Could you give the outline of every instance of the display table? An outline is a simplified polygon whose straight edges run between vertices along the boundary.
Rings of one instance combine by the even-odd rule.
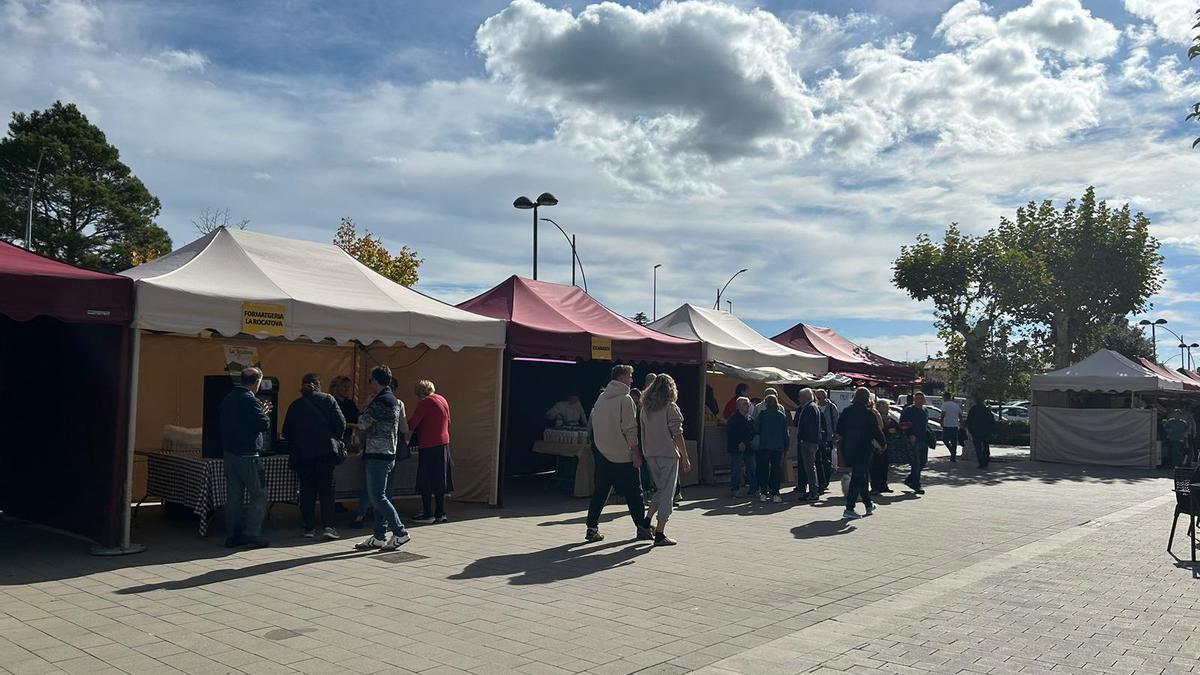
[[[365,481],[362,454],[356,453],[348,455],[345,461],[334,469],[335,501],[357,501],[361,497]],[[418,458],[415,449],[411,458],[396,464],[393,481],[393,497],[415,495]]]
[[[533,444],[532,451],[541,454],[573,457],[577,459],[577,465],[573,493],[574,497],[590,497],[594,487],[594,461],[591,446],[586,444],[567,444],[538,441]],[[680,473],[680,484],[685,487],[699,484],[701,475],[700,458],[695,440],[686,440],[685,446],[692,464],[692,472]]]
[[[197,453],[158,451],[138,451],[147,461],[147,496],[157,497],[166,502],[184,505],[199,517],[199,534],[206,536],[212,513],[226,504],[226,489],[223,459],[203,458]],[[296,502],[298,486],[295,474],[288,466],[288,455],[269,455],[261,457],[267,478],[268,503],[281,502]]]

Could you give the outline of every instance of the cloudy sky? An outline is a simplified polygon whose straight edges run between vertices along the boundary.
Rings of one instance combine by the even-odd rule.
[[[551,191],[562,203],[542,212],[576,235],[592,294],[622,314],[651,313],[651,268],[659,262],[659,315],[684,302],[711,305],[717,287],[742,266],[751,268],[726,291],[735,312],[768,336],[799,320],[832,327],[889,357],[912,358],[940,349],[926,308],[891,287],[889,266],[900,246],[921,232],[940,233],[950,221],[980,233],[1029,200],[1066,200],[1094,183],[1102,197],[1147,212],[1164,247],[1169,279],[1153,315],[1200,339],[1200,232],[1192,221],[1200,196],[1189,184],[1200,171],[1200,152],[1188,149],[1200,126],[1183,122],[1188,104],[1200,98],[1200,79],[1185,59],[1194,0],[912,0],[794,0],[612,3],[462,0],[196,2],[181,0],[0,0],[0,111],[30,111],[58,100],[75,101],[121,150],[123,158],[164,203],[160,221],[180,246],[195,237],[190,221],[205,209],[224,209],[263,232],[328,242],[341,215],[426,258],[419,289],[450,302],[461,301],[515,273],[531,274],[531,217],[510,207],[513,197]],[[541,238],[541,279],[570,282],[569,248],[549,225]]]

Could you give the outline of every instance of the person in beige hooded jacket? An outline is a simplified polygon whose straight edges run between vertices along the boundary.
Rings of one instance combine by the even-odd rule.
[[[599,397],[590,416],[595,464],[594,489],[587,517],[586,541],[592,542],[604,539],[598,529],[599,517],[613,488],[625,498],[630,515],[636,527],[638,540],[648,540],[654,538],[645,514],[645,508],[640,488],[639,473],[642,461],[639,449],[638,426],[635,407],[629,391],[633,380],[633,367],[626,365],[617,365],[612,368],[611,380]]]

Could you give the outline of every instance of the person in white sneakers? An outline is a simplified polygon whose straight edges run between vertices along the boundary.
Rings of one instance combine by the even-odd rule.
[[[843,519],[856,519],[862,517],[854,510],[857,499],[861,499],[866,509],[866,515],[870,515],[876,510],[869,494],[869,473],[871,456],[874,451],[874,444],[883,447],[886,442],[876,412],[870,408],[870,390],[861,387],[855,390],[853,404],[840,414],[837,431],[842,443],[843,455],[852,472],[846,495],[846,504]]]
[[[950,453],[950,462],[957,462],[957,451],[959,446],[961,422],[963,414],[962,407],[954,399],[952,394],[947,392],[943,403],[941,407],[943,432],[943,443]]]
[[[409,541],[410,537],[389,497],[401,421],[403,417],[403,408],[391,389],[392,374],[387,365],[379,365],[372,370],[367,388],[373,399],[359,417],[359,428],[363,441],[363,461],[365,468],[367,492],[375,513],[374,533],[371,537],[355,546],[356,550],[395,550]],[[389,527],[393,537],[385,539]]]

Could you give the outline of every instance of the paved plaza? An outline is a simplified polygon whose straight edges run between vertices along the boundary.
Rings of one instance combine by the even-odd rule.
[[[842,500],[777,505],[729,499],[720,487],[689,488],[668,529],[681,545],[656,549],[632,539],[633,530],[619,505],[607,508],[601,544],[583,544],[585,500],[515,489],[506,509],[454,504],[450,524],[412,528],[413,540],[397,554],[353,552],[353,539],[318,543],[300,538],[296,508],[275,506],[267,532],[277,544],[270,549],[230,552],[221,547],[221,529],[201,540],[192,521],[166,520],[155,506],[140,513],[135,540],[151,547],[140,556],[91,558],[85,544],[8,521],[0,525],[0,671],[90,673],[574,673],[801,673],[1176,673],[1200,671],[1200,580],[1164,551],[1174,502],[1165,472],[1038,464],[1011,450],[983,474],[968,463],[933,459],[923,498],[898,489],[870,519],[842,521]],[[1174,552],[1188,557],[1184,523]]]

